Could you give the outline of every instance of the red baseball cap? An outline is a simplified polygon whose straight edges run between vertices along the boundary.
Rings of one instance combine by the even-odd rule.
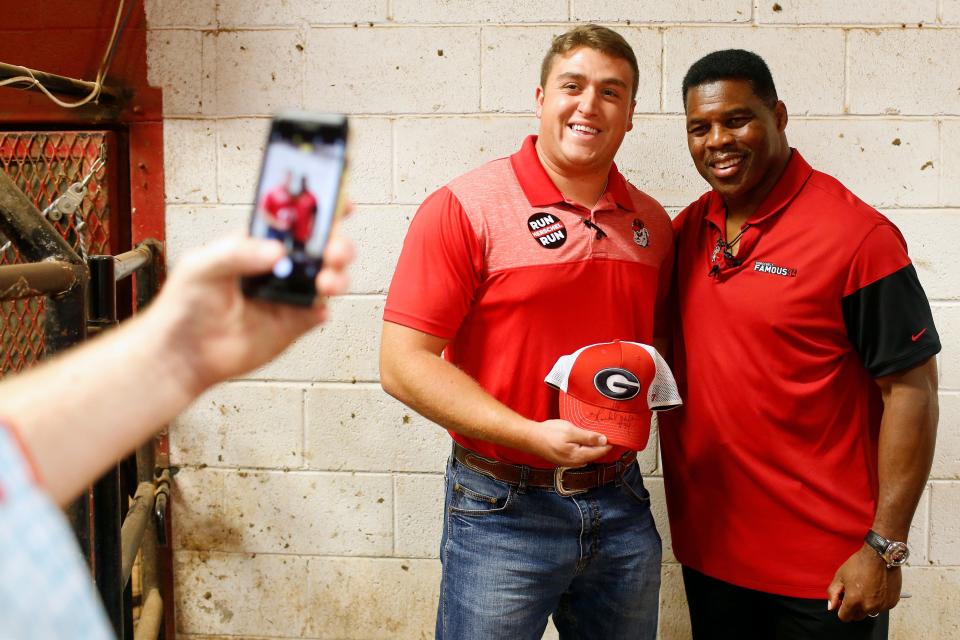
[[[610,443],[627,447],[633,450],[642,450],[648,441],[653,411],[669,410],[682,404],[671,370],[656,350],[648,345],[625,341],[616,341],[585,346],[574,353],[560,357],[545,379],[546,383],[560,391],[559,402],[560,417],[578,426],[604,434]]]

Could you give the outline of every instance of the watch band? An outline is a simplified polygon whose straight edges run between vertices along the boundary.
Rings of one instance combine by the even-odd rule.
[[[892,541],[882,536],[871,529],[866,534],[864,540],[866,544],[876,551],[884,561],[888,569],[899,567],[905,564],[910,555],[908,546],[905,542],[897,541]]]
[[[864,540],[866,544],[875,550],[881,557],[885,553],[891,541],[889,540],[870,529],[865,536]]]

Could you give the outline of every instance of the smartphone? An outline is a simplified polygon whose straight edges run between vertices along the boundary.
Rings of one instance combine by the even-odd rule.
[[[242,279],[242,291],[248,296],[302,306],[312,306],[316,294],[315,279],[322,266],[324,253],[334,222],[342,210],[346,163],[348,125],[346,116],[335,114],[315,114],[300,112],[283,112],[273,118],[264,157],[250,224],[250,235],[256,238],[276,239],[285,245],[286,253],[270,272]]]

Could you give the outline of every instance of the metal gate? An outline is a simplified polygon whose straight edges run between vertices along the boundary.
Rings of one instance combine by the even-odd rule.
[[[111,214],[111,199],[113,195],[106,165],[95,168],[98,159],[109,160],[116,148],[114,133],[102,131],[38,131],[34,132],[0,132],[0,169],[6,173],[41,212],[70,185],[92,173],[86,192],[75,214],[51,221],[56,229],[78,255],[85,259],[87,255],[115,254],[121,251],[115,230],[117,222]],[[19,371],[40,360],[44,353],[45,298],[37,296],[0,302],[0,377],[11,371]],[[27,263],[14,243],[0,231],[0,266]]]
[[[84,339],[90,333],[107,330],[136,309],[145,306],[157,291],[162,275],[162,246],[150,239],[128,252],[129,233],[116,213],[123,198],[123,182],[111,164],[122,167],[116,133],[105,131],[38,131],[34,132],[0,132],[0,188],[0,376],[27,368],[43,358]],[[168,522],[166,518],[170,479],[165,455],[158,456],[151,441],[100,479],[67,510],[81,548],[87,557],[103,602],[119,639],[156,638],[162,627],[164,610],[172,606],[169,577],[163,575],[160,547],[166,544]],[[141,552],[139,592],[134,598],[130,580],[137,554]],[[134,637],[133,610],[141,610]],[[135,306],[130,276],[136,274]]]

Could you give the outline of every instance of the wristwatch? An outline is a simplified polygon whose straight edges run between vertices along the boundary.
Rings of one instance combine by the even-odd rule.
[[[910,556],[909,548],[905,542],[888,540],[871,529],[867,533],[865,537],[865,543],[875,550],[886,563],[886,567],[889,569],[904,565]]]

